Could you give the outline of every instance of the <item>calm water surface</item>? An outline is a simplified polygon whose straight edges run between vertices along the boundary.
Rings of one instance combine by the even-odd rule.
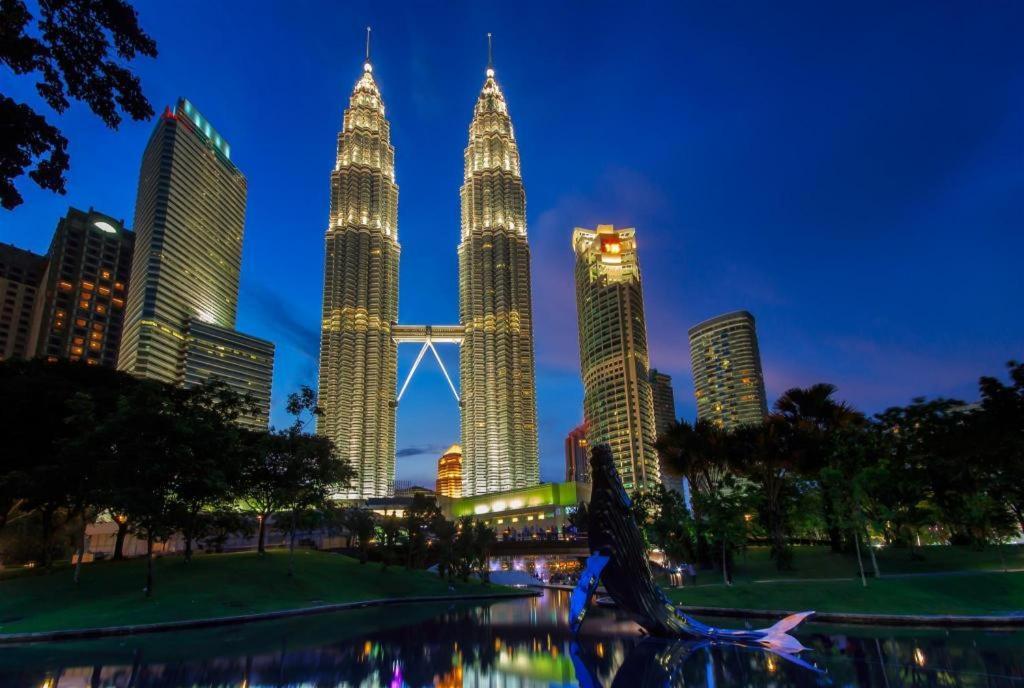
[[[742,647],[660,642],[640,637],[637,627],[611,610],[595,609],[575,641],[566,624],[568,595],[547,591],[543,597],[482,605],[398,607],[341,613],[237,627],[88,642],[0,648],[0,686],[46,688],[141,687],[180,688],[286,686],[334,687],[339,686],[492,686],[496,687],[605,686],[627,687],[658,686],[1024,686],[1024,632],[956,632],[807,625],[796,635],[811,650],[801,656],[822,670],[818,673],[762,651]],[[741,626],[742,622],[721,622],[721,626]]]

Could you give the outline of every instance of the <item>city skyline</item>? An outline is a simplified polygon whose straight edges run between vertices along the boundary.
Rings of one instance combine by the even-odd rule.
[[[718,15],[686,16],[678,53],[655,26],[650,41],[630,54],[579,62],[558,49],[569,17],[556,13],[543,35],[528,29],[529,20],[474,12],[441,47],[426,40],[437,23],[418,33],[398,21],[369,16],[328,22],[331,36],[351,34],[350,47],[324,54],[326,33],[307,26],[313,48],[303,53],[294,23],[276,27],[289,59],[267,69],[276,107],[253,96],[266,85],[237,83],[256,70],[240,57],[186,57],[183,21],[156,7],[139,7],[140,19],[161,45],[161,58],[138,68],[155,109],[188,95],[233,143],[251,186],[238,328],[278,343],[283,359],[275,376],[274,423],[284,426],[283,397],[300,383],[315,386],[316,336],[310,349],[308,332],[317,329],[325,199],[323,150],[329,151],[340,122],[340,105],[360,58],[362,25],[374,23],[376,54],[400,153],[397,174],[403,185],[402,322],[455,322],[455,207],[468,114],[486,57],[483,34],[494,29],[503,88],[514,106],[530,201],[527,217],[534,254],[541,478],[559,480],[564,435],[582,419],[571,283],[563,275],[573,259],[565,247],[573,226],[612,222],[638,228],[648,290],[652,366],[672,374],[680,416],[693,419],[694,411],[685,329],[717,313],[743,308],[757,315],[769,402],[787,387],[825,381],[839,385],[839,396],[871,412],[920,394],[972,397],[977,374],[1000,368],[1024,339],[1009,261],[1021,239],[1008,231],[1021,203],[1009,194],[1021,184],[1007,157],[1022,139],[1020,95],[1011,95],[1013,61],[997,20],[973,15],[962,24],[937,11],[907,32],[912,17],[897,16],[883,29],[833,27],[823,9],[787,21],[753,11],[765,36]],[[27,203],[3,219],[0,240],[43,253],[57,219],[71,207],[95,207],[118,217],[131,217],[141,151],[152,123],[127,124],[112,134],[74,109],[58,122],[71,138],[72,168],[68,196],[55,196],[21,184]],[[649,87],[658,73],[671,75],[674,87],[646,105],[658,131],[675,105],[683,106],[685,129],[668,146],[684,156],[673,162],[597,136],[606,119],[569,128],[567,122],[590,118],[609,85],[626,85],[628,95]],[[458,412],[438,371],[425,366],[411,386],[398,420],[398,477],[427,480],[437,453],[412,455],[408,450],[458,441]],[[921,89],[902,99],[903,74],[934,75],[935,46],[955,44],[958,30],[972,36],[994,30],[986,52],[963,58],[989,78],[978,84],[954,77],[941,97]],[[822,46],[799,30],[815,28],[848,39],[869,34],[895,55],[895,76],[875,74],[879,56],[858,67],[825,53],[824,65],[806,66],[804,57]],[[793,78],[802,74],[825,75],[838,70],[840,85],[811,97]],[[748,56],[717,49],[710,37],[731,31],[750,48]],[[301,98],[285,82],[289,61],[306,66]],[[710,171],[710,182],[729,181],[747,212],[697,177]],[[773,25],[802,39],[786,50],[768,38]],[[250,34],[271,33],[268,19],[239,17]],[[966,142],[936,146],[933,139],[950,132],[972,131]],[[750,240],[740,257],[716,231]],[[823,115],[849,98],[868,110]],[[800,127],[802,113],[821,115],[822,131]],[[793,98],[754,102],[774,85]],[[865,141],[887,127],[889,152]],[[769,60],[763,85],[753,80],[757,60]],[[898,33],[922,54],[918,57],[895,47]],[[397,373],[404,377],[415,351],[402,352]],[[441,349],[450,371],[458,369],[456,351]],[[727,144],[738,131],[749,153]],[[828,279],[830,288],[807,288],[807,281]],[[290,135],[266,141],[268,126]],[[638,19],[626,16],[621,31],[635,29]],[[892,110],[875,109],[886,97],[896,103]],[[947,100],[972,104],[943,111]],[[579,86],[571,96],[560,89],[568,83]],[[608,23],[607,12],[586,21]],[[890,181],[871,178],[884,168]]]

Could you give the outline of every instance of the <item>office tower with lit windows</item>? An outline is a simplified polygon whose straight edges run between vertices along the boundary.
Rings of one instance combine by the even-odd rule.
[[[669,375],[652,368],[649,374],[649,379],[651,386],[654,407],[656,436],[663,434],[670,424],[676,420],[674,396],[671,379]]]
[[[275,346],[270,342],[240,333],[232,329],[210,324],[194,317],[187,319],[184,331],[184,344],[178,381],[183,387],[193,387],[212,380],[219,380],[243,397],[248,397],[253,407],[252,412],[245,414],[238,419],[239,423],[249,428],[265,430],[269,424],[272,379]]]
[[[332,439],[339,455],[349,462],[355,473],[350,489],[340,495],[347,498],[377,498],[391,495],[394,486],[397,347],[390,330],[398,315],[399,242],[397,216],[398,190],[395,179],[394,150],[390,142],[390,129],[381,95],[368,58],[351,94],[337,141],[335,166],[331,174],[331,204],[326,237],[318,400],[324,414],[318,419],[318,432]]]
[[[246,178],[230,160],[230,146],[188,100],[180,98],[173,113],[169,108],[161,115],[144,152],[139,181],[134,224],[136,240],[128,291],[125,325],[118,367],[141,377],[174,383],[179,377],[187,320],[192,317],[226,329],[235,325],[247,189]]]
[[[742,425],[762,423],[767,415],[767,405],[754,317],[747,311],[738,311],[714,317],[689,329],[692,371],[694,383],[698,418],[707,420],[725,429],[732,429]]]
[[[66,216],[59,221],[47,254],[48,262],[36,303],[30,350],[36,355],[52,361],[60,359],[81,360],[93,365],[116,367],[123,328],[127,294],[134,249],[134,233],[125,228],[122,221],[93,210],[85,211],[70,207]]]
[[[673,422],[677,420],[675,408],[674,395],[670,376],[652,368],[649,377],[654,407],[656,439],[661,437]],[[659,452],[662,480],[666,487],[677,488],[682,476],[668,466]]]
[[[589,466],[589,447],[586,435],[586,423],[571,430],[565,440],[565,482],[591,482]]]
[[[659,460],[655,447],[655,415],[650,380],[642,284],[634,229],[616,229],[611,225],[600,225],[595,229],[576,228],[571,241],[576,257],[575,274],[581,367],[584,389],[584,413],[587,425],[587,439],[590,445],[608,444],[624,487],[629,491],[650,489],[661,482]]]
[[[523,488],[539,483],[529,245],[527,239],[525,196],[521,175],[519,153],[507,105],[490,65],[475,106],[464,156],[464,181],[461,190],[461,241],[458,247],[460,316],[464,331],[460,362],[464,491],[465,496]]]
[[[34,308],[47,262],[45,257],[4,243],[0,243],[0,325],[0,360],[31,357],[30,340],[33,327]]]
[[[462,448],[456,444],[448,448],[440,458],[438,463],[435,493],[440,496],[455,498],[462,498]]]

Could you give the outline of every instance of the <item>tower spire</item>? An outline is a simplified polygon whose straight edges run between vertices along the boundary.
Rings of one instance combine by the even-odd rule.
[[[364,67],[364,71],[372,71],[371,54],[371,26],[366,26],[366,45]]]
[[[493,58],[492,47],[492,33],[488,31],[487,35],[488,49],[488,61],[487,65],[486,74],[489,78],[494,76]]]

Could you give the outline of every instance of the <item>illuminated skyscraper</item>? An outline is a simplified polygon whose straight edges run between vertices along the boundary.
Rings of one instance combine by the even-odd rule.
[[[656,438],[661,437],[672,423],[677,420],[675,408],[674,393],[671,382],[671,376],[652,368],[649,377],[651,386],[654,409]],[[679,487],[679,481],[682,477],[667,466],[664,460],[659,460],[662,480],[666,487],[674,488]]]
[[[584,414],[588,426],[587,436],[590,446],[608,443],[624,486],[629,492],[650,488],[661,482],[658,456],[655,449],[655,415],[649,375],[649,365],[641,279],[634,229],[616,229],[611,225],[600,225],[594,230],[578,228],[573,233],[573,246],[576,256],[575,272],[581,367],[584,389]]]
[[[138,188],[134,226],[136,237],[118,367],[138,376],[173,383],[179,376],[186,321],[192,317],[227,329],[235,326],[247,188],[246,179],[230,159],[230,146],[188,100],[180,98],[173,113],[168,108],[159,119],[144,152]]]
[[[351,498],[375,498],[389,496],[394,488],[397,346],[390,331],[398,316],[399,247],[397,217],[398,188],[395,182],[394,149],[390,143],[390,127],[369,58],[349,100],[338,137],[336,163],[331,176],[331,201],[326,243],[319,380],[319,403],[325,414],[318,419],[318,432],[333,440],[340,456],[346,459],[355,471],[350,490],[340,496]]]
[[[675,419],[676,421],[674,395],[670,376],[652,368],[649,373],[655,416],[656,436],[660,436]]]
[[[136,204],[136,237],[118,367],[137,376],[188,387],[219,379],[237,392],[251,395],[260,410],[255,416],[239,419],[244,426],[267,427],[274,345],[235,331],[247,188],[246,179],[230,159],[230,146],[188,100],[180,99],[173,113],[169,109],[161,116],[144,153]]]
[[[715,317],[699,324],[689,330],[690,349],[698,418],[710,421],[727,430],[741,425],[762,423],[768,412],[754,317],[747,311],[737,311]]]
[[[455,498],[462,498],[462,451],[460,446],[456,444],[448,448],[440,458],[438,463],[435,493],[440,496]]]
[[[0,242],[0,310],[0,360],[33,357],[29,345],[32,332],[34,310],[43,274],[47,264],[46,257]],[[61,327],[66,327],[68,322],[62,321]]]
[[[496,81],[493,67],[488,65],[484,84],[475,106],[464,158],[464,181],[461,191],[461,242],[458,247],[459,263],[460,317],[464,330],[460,367],[464,493],[468,496],[533,486],[539,481],[529,247],[527,237],[524,190],[521,177],[519,153],[505,99]]]
[[[589,447],[587,439],[586,424],[582,424],[571,431],[565,439],[565,481],[570,482],[591,482],[589,466]]]
[[[133,256],[134,234],[125,228],[121,221],[91,210],[86,212],[71,207],[66,216],[59,221],[48,251],[48,264],[37,300],[30,351],[35,355],[55,359],[83,360],[90,364],[114,367],[117,363],[124,323],[127,290]]]

